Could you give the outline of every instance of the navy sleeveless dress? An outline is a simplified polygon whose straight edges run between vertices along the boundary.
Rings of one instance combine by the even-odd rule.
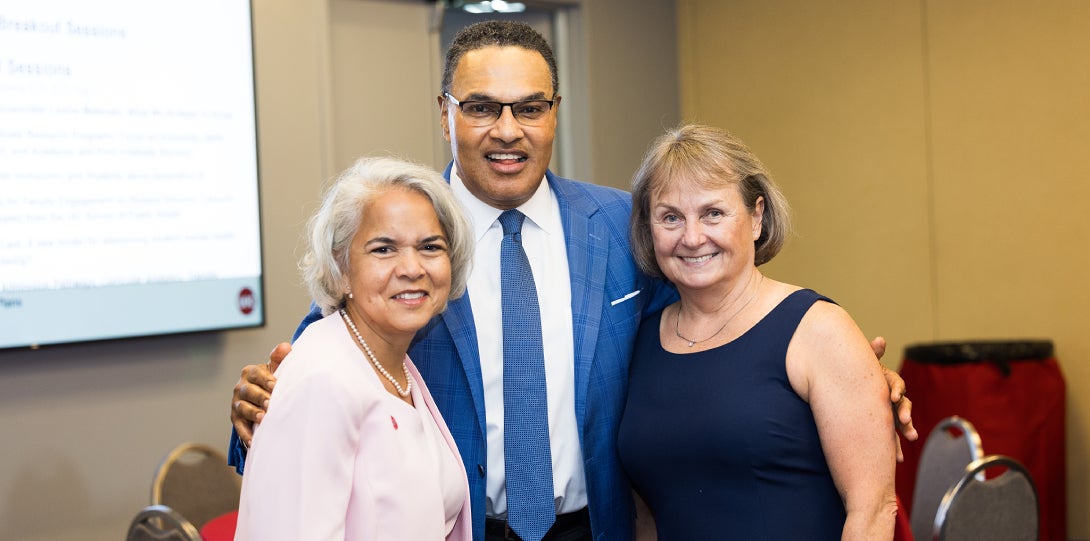
[[[840,540],[846,514],[825,460],[811,409],[791,388],[785,369],[786,349],[803,315],[817,300],[832,301],[810,290],[796,290],[744,335],[718,348],[690,354],[674,354],[663,350],[658,336],[662,312],[642,322],[631,366],[627,400],[619,430],[618,447],[622,462],[634,486],[653,512],[660,541],[731,540]]]

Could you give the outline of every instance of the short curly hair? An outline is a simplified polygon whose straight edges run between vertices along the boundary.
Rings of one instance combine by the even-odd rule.
[[[455,37],[446,53],[440,93],[450,92],[454,72],[461,58],[468,52],[490,46],[506,47],[512,46],[538,52],[544,59],[549,67],[554,95],[558,92],[558,79],[556,62],[552,48],[541,34],[525,23],[509,21],[491,20],[473,24],[462,29]]]
[[[771,173],[743,142],[725,130],[705,125],[687,124],[668,130],[653,141],[633,179],[633,208],[630,221],[630,239],[634,258],[641,269],[650,276],[666,278],[656,260],[651,229],[651,198],[679,179],[692,179],[706,187],[715,188],[737,184],[747,209],[753,213],[758,197],[764,197],[764,208],[761,233],[755,242],[755,265],[761,265],[773,259],[791,233],[791,211],[786,199],[772,179]]]
[[[470,221],[442,175],[428,167],[389,157],[360,158],[332,182],[326,191],[322,204],[307,225],[308,248],[300,262],[303,281],[324,316],[344,306],[349,270],[349,247],[361,223],[364,209],[373,198],[391,189],[405,189],[419,192],[430,200],[447,239],[451,268],[451,286],[449,298],[455,299],[464,293],[473,258],[474,240]]]

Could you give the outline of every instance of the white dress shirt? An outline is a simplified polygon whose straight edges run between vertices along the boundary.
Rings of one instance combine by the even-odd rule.
[[[587,506],[586,484],[575,412],[574,347],[571,306],[571,290],[565,239],[557,199],[544,179],[533,196],[517,209],[527,216],[522,227],[522,242],[533,272],[541,312],[554,492],[558,513],[577,511]],[[456,197],[463,205],[473,221],[476,243],[474,265],[468,280],[468,291],[478,342],[484,391],[487,435],[486,516],[502,519],[506,514],[505,470],[504,465],[503,348],[500,267],[500,245],[503,235],[498,219],[502,211],[483,203],[470,193],[453,169],[450,182]]]

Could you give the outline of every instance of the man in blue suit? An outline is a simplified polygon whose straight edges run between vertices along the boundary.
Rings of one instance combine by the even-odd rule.
[[[545,365],[555,518],[544,539],[628,540],[634,538],[634,503],[614,445],[626,392],[629,361],[640,321],[677,299],[673,287],[642,275],[631,258],[627,231],[632,200],[622,191],[557,177],[548,170],[560,99],[552,49],[536,31],[519,23],[490,21],[466,27],[455,39],[447,54],[439,106],[444,136],[450,143],[455,158],[445,173],[455,193],[473,218],[478,245],[468,294],[450,303],[449,308],[420,331],[408,354],[418,366],[458,446],[469,478],[475,540],[519,539],[506,522],[508,505],[503,454],[503,362],[499,252],[503,233],[497,219],[504,210],[517,209],[526,216],[521,235],[539,293]],[[288,350],[283,344],[272,353],[270,365],[253,365],[245,368],[232,400],[232,463],[241,468],[253,421],[259,420],[275,379],[270,372]],[[902,394],[903,382],[890,372],[894,395]],[[296,332],[321,315],[312,310]],[[902,403],[902,416],[908,414],[907,398]]]

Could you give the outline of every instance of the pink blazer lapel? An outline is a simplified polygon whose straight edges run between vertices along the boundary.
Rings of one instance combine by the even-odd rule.
[[[411,360],[406,355],[406,365],[409,370],[432,417],[436,422],[447,444],[455,455],[461,468],[462,477],[465,485],[465,502],[452,530],[447,537],[447,541],[472,541],[472,522],[469,487],[465,474],[465,468],[455,442],[430,393],[426,386],[422,377]]]

